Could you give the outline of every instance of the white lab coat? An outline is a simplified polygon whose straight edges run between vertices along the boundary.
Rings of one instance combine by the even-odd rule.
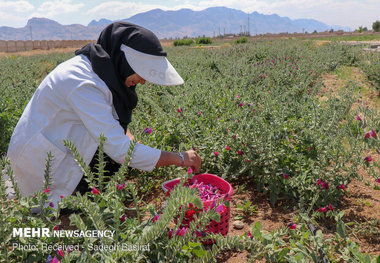
[[[34,194],[37,190],[42,190],[44,177],[45,161],[47,157],[47,152],[51,152],[54,157],[51,168],[52,182],[49,200],[56,206],[60,199],[60,195],[66,196],[71,195],[81,179],[83,173],[70,152],[64,145],[63,140],[68,139],[74,143],[87,165],[91,161],[98,147],[98,138],[102,132],[107,139],[104,145],[104,151],[116,162],[121,163],[127,153],[130,141],[117,121],[117,115],[112,103],[112,94],[106,85],[92,69],[90,61],[83,55],[78,55],[59,65],[44,79],[27,105],[12,135],[7,154],[10,160],[13,171],[22,195],[27,196]],[[137,143],[130,163],[131,167],[149,171],[153,170],[161,154],[160,150]]]

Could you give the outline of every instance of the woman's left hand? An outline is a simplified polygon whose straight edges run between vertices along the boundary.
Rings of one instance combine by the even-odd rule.
[[[134,140],[134,136],[133,135],[130,131],[128,127],[126,133],[126,134],[130,139],[132,142]]]

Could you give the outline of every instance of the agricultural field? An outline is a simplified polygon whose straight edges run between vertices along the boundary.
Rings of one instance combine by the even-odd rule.
[[[77,193],[69,197],[62,197],[62,206],[55,209],[48,206],[38,215],[30,215],[30,208],[46,202],[48,195],[49,177],[47,172],[45,186],[35,197],[7,200],[2,182],[0,189],[1,210],[0,225],[0,262],[44,262],[54,257],[62,262],[287,262],[380,262],[380,53],[363,52],[361,47],[342,44],[338,42],[318,42],[310,40],[250,40],[246,43],[229,42],[211,46],[165,46],[170,61],[186,82],[182,87],[162,87],[148,83],[138,87],[139,101],[130,128],[137,141],[163,150],[180,151],[195,149],[202,157],[201,173],[210,173],[220,176],[232,185],[235,193],[221,206],[231,208],[229,232],[226,237],[203,232],[211,219],[218,222],[221,212],[214,208],[199,213],[186,229],[180,224],[186,213],[184,207],[191,203],[202,210],[202,203],[195,189],[183,186],[176,187],[168,197],[160,186],[164,181],[179,177],[186,178],[193,175],[187,169],[170,167],[156,169],[150,173],[127,168],[130,151],[119,172],[110,178],[104,178],[102,170],[104,163],[100,150],[99,178],[95,178],[70,142],[66,143],[86,173],[87,179],[94,188],[84,195]],[[3,156],[0,168],[9,176],[13,173],[7,168],[5,154],[12,131],[26,104],[41,81],[55,66],[73,56],[73,52],[31,56],[12,55],[0,58],[0,152]],[[12,227],[45,227],[50,229],[111,230],[117,233],[113,238],[64,237],[26,238],[12,237]],[[33,244],[39,247],[42,243],[81,244],[81,250],[65,249],[28,251],[12,249],[12,243]],[[150,245],[150,251],[106,250],[92,250],[88,245],[112,245],[116,243]],[[60,208],[68,208],[77,211],[69,215],[60,215]],[[215,240],[207,245],[205,240]],[[101,145],[106,138],[100,138]]]

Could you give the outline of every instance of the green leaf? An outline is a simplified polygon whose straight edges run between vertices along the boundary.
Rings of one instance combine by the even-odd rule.
[[[220,218],[220,214],[216,212],[217,213],[212,213],[210,216],[211,219],[217,222],[220,222],[221,216]]]
[[[193,247],[198,247],[202,245],[201,243],[189,242],[188,243],[189,246],[195,248]]]
[[[287,255],[290,250],[288,249],[290,248],[285,248],[283,249],[282,249],[278,256],[278,259],[281,260]]]
[[[104,208],[106,205],[106,203],[104,199],[102,199],[102,200],[99,204],[100,209],[101,208]]]
[[[203,208],[203,204],[201,199],[200,198],[196,198],[194,201],[194,204],[197,208],[202,209]]]
[[[343,221],[338,221],[337,224],[337,233],[343,238],[347,237],[346,236],[345,225]]]
[[[206,254],[206,252],[201,248],[199,249],[193,249],[193,253],[199,258],[203,258]]]
[[[273,207],[275,204],[276,204],[278,196],[276,192],[272,191],[270,193],[270,202]]]

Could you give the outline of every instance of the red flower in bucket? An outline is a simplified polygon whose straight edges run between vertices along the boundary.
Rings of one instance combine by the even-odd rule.
[[[204,232],[200,234],[196,232],[195,233],[197,237],[202,238],[202,244],[209,244],[215,241],[203,237],[208,233],[219,233],[225,236],[228,232],[229,218],[229,207],[225,206],[223,202],[224,200],[229,201],[232,194],[232,188],[230,184],[218,176],[210,174],[199,174],[194,176],[185,183],[184,186],[192,188],[198,189],[200,197],[203,203],[203,209],[199,208],[192,204],[183,205],[180,209],[184,215],[184,219],[181,223],[180,227],[188,227],[191,221],[195,219],[195,217],[204,211],[204,210],[213,209],[221,215],[221,222],[211,221],[205,228]],[[170,190],[174,189],[174,186],[180,182],[180,178],[163,183],[162,187],[166,190]],[[179,215],[173,220],[177,222]],[[186,208],[186,211],[181,210]]]

